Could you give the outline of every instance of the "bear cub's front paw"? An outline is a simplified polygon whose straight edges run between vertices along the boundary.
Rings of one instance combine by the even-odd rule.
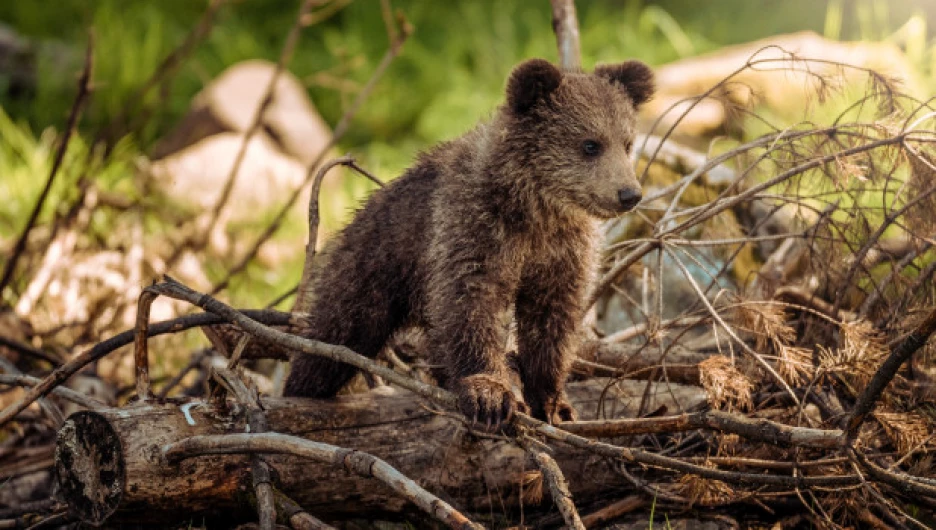
[[[528,398],[532,412],[533,417],[547,422],[554,425],[561,422],[574,421],[578,418],[574,408],[568,400],[564,392],[562,392],[557,395],[551,396],[542,396],[535,398]]]
[[[525,412],[529,410],[525,403],[516,399],[507,381],[488,374],[478,374],[461,378],[457,383],[455,388],[458,398],[458,406],[462,413],[474,423],[483,423],[488,431],[496,430],[504,423],[509,422],[516,411]]]

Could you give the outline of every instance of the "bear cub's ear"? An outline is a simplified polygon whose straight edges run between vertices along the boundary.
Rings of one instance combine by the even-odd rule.
[[[560,84],[562,77],[560,70],[546,60],[540,59],[532,59],[524,62],[515,67],[509,79],[507,89],[507,101],[510,108],[519,115],[529,111],[539,100],[545,100]]]
[[[599,76],[605,77],[624,88],[636,107],[649,100],[655,91],[654,76],[650,68],[641,61],[633,60],[613,65],[603,65],[597,66],[594,73]]]

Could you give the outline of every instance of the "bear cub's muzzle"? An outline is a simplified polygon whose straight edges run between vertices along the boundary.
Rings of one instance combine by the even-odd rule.
[[[632,210],[642,199],[642,194],[640,189],[626,187],[628,188],[623,188],[618,191],[618,198],[622,208],[622,212],[626,212]]]

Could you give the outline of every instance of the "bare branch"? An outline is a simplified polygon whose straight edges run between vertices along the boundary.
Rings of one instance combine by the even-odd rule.
[[[259,396],[255,389],[249,389],[239,377],[229,369],[219,369],[214,372],[215,379],[227,389],[247,411],[248,426],[251,433],[262,434],[269,430],[264,412],[259,400]],[[270,467],[262,459],[262,454],[252,454],[250,459],[253,482],[259,517],[259,526],[261,530],[273,530],[276,523],[276,512]],[[239,345],[244,344],[246,336]],[[236,357],[232,355],[232,360]]]
[[[715,410],[661,417],[584,421],[561,424],[561,428],[568,432],[592,438],[611,438],[635,434],[670,433],[702,428],[737,434],[746,439],[764,442],[780,446],[796,446],[829,449],[838,448],[841,444],[842,431],[817,429],[791,426],[764,419],[751,419],[741,415]]]
[[[306,23],[305,19],[316,0],[303,0],[293,24],[288,33],[279,57],[256,110],[252,121],[244,133],[242,141],[224,186],[211,212],[209,220],[205,229],[198,232],[207,236],[213,231],[223,209],[229,199],[246,153],[249,142],[262,124],[265,113],[272,102],[275,89],[280,78],[287,65],[291,60],[302,29]]]
[[[581,71],[581,59],[579,29],[574,0],[550,0],[552,8],[552,26],[556,36],[561,68],[565,71],[572,72]]]
[[[0,411],[0,426],[5,424],[36,400],[48,394],[53,389],[86,366],[123,346],[133,343],[136,335],[136,329],[125,331],[99,343],[60,366],[18,400]],[[201,314],[187,316],[151,325],[148,330],[149,337],[170,333],[174,333],[195,327],[206,326],[225,322],[224,319],[212,314]],[[243,313],[272,325],[285,325],[289,323],[292,315],[271,310],[261,311],[250,310]]]
[[[107,404],[95,398],[83,394],[62,386],[52,388],[51,393],[61,398],[81,406],[90,410],[94,410],[108,406]],[[38,386],[42,381],[42,379],[27,375],[0,374],[0,384],[21,386],[28,388]]]
[[[535,444],[521,439],[521,443],[533,457],[535,463],[542,473],[550,490],[551,497],[562,515],[567,527],[577,530],[586,530],[575,506],[564,475],[555,460]]]
[[[276,433],[195,436],[162,448],[163,455],[171,462],[206,454],[255,453],[289,454],[342,467],[348,471],[362,476],[376,478],[405,498],[411,500],[425,512],[454,529],[484,529],[481,525],[475,524],[447,503],[424,489],[381,459],[362,452]]]

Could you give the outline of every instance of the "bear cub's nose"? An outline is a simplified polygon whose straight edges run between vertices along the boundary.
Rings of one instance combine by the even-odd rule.
[[[642,199],[642,195],[639,189],[629,188],[623,188],[618,191],[618,196],[620,203],[625,211],[628,211],[634,208]]]

